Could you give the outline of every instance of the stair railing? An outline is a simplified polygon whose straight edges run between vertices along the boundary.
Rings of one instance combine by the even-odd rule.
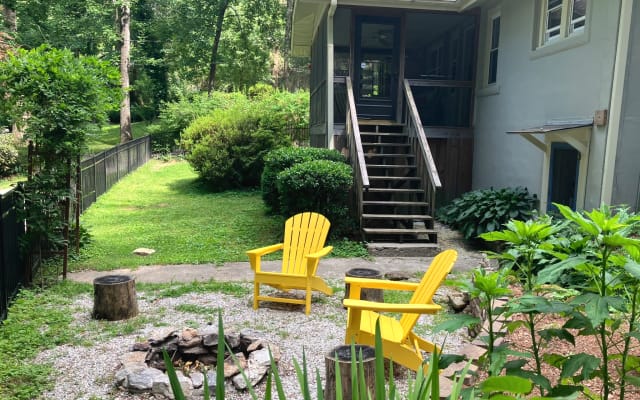
[[[369,179],[366,167],[364,153],[360,133],[356,109],[352,84],[350,77],[345,77],[347,92],[346,129],[350,162],[354,171],[356,204],[357,216],[358,221],[362,227],[363,202],[363,192],[369,189]]]
[[[425,183],[425,200],[428,204],[427,210],[429,215],[433,216],[435,211],[436,193],[442,186],[440,178],[429,146],[413,95],[409,81],[405,78],[403,87],[405,102],[406,129],[411,147],[411,154],[415,155],[417,174]]]

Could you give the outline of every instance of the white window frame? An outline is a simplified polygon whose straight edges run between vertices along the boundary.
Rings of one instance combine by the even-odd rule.
[[[540,31],[538,43],[538,47],[540,47],[554,43],[559,40],[565,39],[571,36],[583,33],[587,24],[587,19],[589,12],[589,0],[583,0],[586,2],[585,11],[585,15],[573,20],[573,8],[576,0],[561,0],[561,4],[548,11],[549,0],[540,0]],[[561,18],[559,27],[548,28],[548,17],[551,12],[558,11],[559,9],[561,13]],[[581,21],[583,25],[576,28],[575,25],[580,23]],[[550,35],[553,31],[553,36]]]
[[[498,66],[500,51],[500,39],[502,27],[502,23],[500,9],[494,9],[488,16],[488,24],[487,45],[488,49],[487,54],[487,61],[485,83],[488,85],[495,85],[498,81]],[[495,75],[494,80],[490,83],[491,75],[491,62],[493,53],[496,55]],[[493,41],[494,33],[494,24],[497,19],[499,21],[498,30],[498,42],[494,45]]]
[[[535,59],[553,54],[583,45],[589,42],[591,25],[590,20],[591,10],[594,0],[586,0],[585,16],[573,20],[572,12],[573,6],[575,0],[562,0],[562,22],[560,28],[560,35],[549,40],[545,41],[547,33],[547,14],[548,0],[536,0],[536,14],[532,47],[530,53],[530,59]],[[582,26],[574,28],[575,24],[582,23]]]
[[[494,95],[499,93],[500,72],[498,66],[496,64],[496,78],[494,82],[489,83],[491,64],[491,55],[493,51],[497,52],[497,63],[498,65],[500,61],[500,44],[503,28],[503,22],[501,16],[501,10],[498,6],[488,11],[485,22],[486,26],[484,37],[485,40],[483,53],[484,57],[483,67],[480,69],[482,74],[481,79],[478,79],[480,84],[479,85],[477,93],[478,96],[485,96]],[[494,20],[498,18],[500,19],[500,29],[497,48],[492,47],[493,27]]]

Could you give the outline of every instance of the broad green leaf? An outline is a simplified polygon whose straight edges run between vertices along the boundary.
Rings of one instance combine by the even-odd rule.
[[[619,310],[626,304],[624,298],[607,296],[603,297],[594,293],[586,293],[576,297],[576,298],[571,301],[572,304],[584,304],[586,315],[594,326],[598,326],[610,317],[610,307]]]
[[[611,235],[605,235],[603,238],[603,243],[608,246],[612,247],[635,246],[640,245],[637,239],[628,238],[618,234]]]
[[[583,386],[577,385],[558,385],[551,390],[548,394],[550,398],[559,400],[564,399],[572,400],[577,398],[583,391]]]
[[[594,373],[600,366],[600,359],[592,355],[584,353],[569,356],[563,366],[560,379],[574,377],[577,372],[581,369],[581,373],[578,380],[586,380],[592,378]]]
[[[625,270],[636,279],[640,279],[640,264],[637,262],[632,260],[628,260],[624,267]]]
[[[454,332],[459,329],[465,327],[469,327],[477,324],[481,322],[479,318],[472,316],[468,314],[454,314],[447,317],[447,319],[433,327],[432,330],[435,333],[443,331],[450,332]]]
[[[624,376],[626,381],[627,382],[637,387],[640,387],[640,377],[628,374]]]
[[[575,339],[573,335],[569,331],[565,329],[553,328],[542,330],[538,332],[542,338],[548,341],[552,340],[553,338],[557,338],[568,342],[575,346]]]
[[[571,257],[559,262],[546,267],[538,273],[537,282],[541,284],[544,283],[556,283],[561,275],[566,271],[575,268],[588,262],[587,258],[583,256],[574,256],[576,257]]]
[[[568,207],[557,203],[552,203],[557,207],[560,212],[566,219],[578,224],[581,229],[586,233],[594,237],[598,235],[600,231],[596,225],[592,222],[586,219],[581,215],[577,212],[575,212]]]
[[[557,368],[562,368],[562,365],[566,362],[567,358],[568,357],[560,354],[552,353],[542,354],[542,359],[548,364]]]
[[[488,394],[496,392],[502,393],[527,394],[531,392],[533,385],[529,380],[515,376],[491,376],[480,384],[480,388],[484,393]]]

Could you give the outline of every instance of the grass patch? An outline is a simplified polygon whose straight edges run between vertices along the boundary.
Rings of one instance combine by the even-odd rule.
[[[52,370],[52,366],[33,363],[33,359],[41,351],[61,345],[74,342],[76,331],[68,326],[73,320],[70,304],[75,296],[88,290],[89,286],[68,282],[64,282],[46,290],[22,290],[12,304],[7,318],[0,327],[0,364],[0,399],[15,399],[19,400],[37,398],[39,394],[51,387],[53,383],[48,377]]]
[[[177,283],[157,284],[151,284],[139,283],[136,285],[137,289],[146,293],[146,296],[157,298],[176,298],[191,293],[206,293],[215,292],[230,295],[237,297],[243,297],[253,292],[249,285],[235,282],[226,282],[211,280],[207,282],[198,282],[175,284]]]
[[[156,160],[151,161],[119,182],[107,193],[102,196],[82,217],[82,222],[91,232],[92,242],[82,250],[80,258],[71,264],[73,270],[83,269],[108,270],[116,268],[155,264],[186,264],[219,263],[231,261],[246,261],[245,251],[279,241],[282,228],[282,218],[265,216],[265,209],[259,191],[229,191],[221,193],[213,193],[202,185],[188,164],[182,160],[166,163]],[[156,254],[142,258],[131,253],[138,247],[155,248]]]
[[[96,134],[87,135],[86,139],[87,141],[87,146],[90,154],[94,154],[108,149],[120,143],[120,128],[119,124],[113,124],[102,127],[100,132]],[[147,134],[146,130],[149,125],[148,122],[141,121],[132,123],[132,135],[134,139],[144,136]]]

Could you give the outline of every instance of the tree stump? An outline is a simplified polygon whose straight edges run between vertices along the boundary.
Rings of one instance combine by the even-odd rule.
[[[354,268],[347,271],[345,275],[348,277],[364,278],[373,279],[382,279],[382,274],[379,270],[366,268]],[[383,289],[373,289],[363,288],[361,291],[360,300],[372,301],[377,302],[384,302],[383,293]],[[350,286],[347,282],[345,285],[345,299],[349,299]]]
[[[132,277],[125,275],[108,275],[94,279],[93,283],[94,287],[94,298],[93,319],[106,319],[112,321],[126,319],[136,316],[138,313],[135,285],[135,281]]]
[[[366,388],[363,390],[368,390],[374,399],[375,393],[375,350],[373,347],[364,345],[355,345],[355,350],[356,356],[352,363],[351,345],[342,345],[336,347],[325,355],[325,373],[326,379],[324,395],[325,400],[336,400],[336,360],[339,367],[339,371],[342,389],[342,399],[353,399],[352,393],[351,372],[352,364],[360,361],[360,352],[362,352],[362,363]]]

